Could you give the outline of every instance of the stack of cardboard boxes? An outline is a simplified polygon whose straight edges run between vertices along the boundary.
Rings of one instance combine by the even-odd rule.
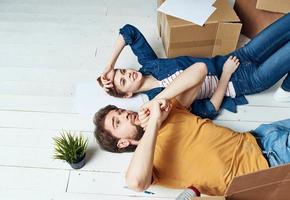
[[[228,4],[228,0],[218,0],[212,5],[217,8],[203,26],[200,26],[193,23],[158,12],[157,15],[157,23],[167,57],[173,57],[187,55],[197,57],[208,57],[218,55],[225,55],[235,50],[236,48],[242,26],[242,33],[248,37],[252,38],[269,25],[278,19],[286,13],[290,12],[290,0],[236,0],[234,9]],[[166,0],[157,0],[158,7]]]
[[[213,6],[217,8],[213,14],[209,17],[204,26],[200,26],[187,21],[183,20],[158,12],[157,18],[159,30],[167,57],[173,57],[187,55],[197,57],[208,57],[218,55],[224,55],[236,49],[237,43],[239,38],[241,27],[242,26],[238,17],[232,7],[228,4],[227,0],[217,0]],[[158,6],[162,4],[165,0],[158,0]]]
[[[240,19],[243,25],[242,29],[242,33],[251,39],[255,36],[265,28],[285,14],[290,12],[290,0],[236,0],[235,6],[234,8]]]

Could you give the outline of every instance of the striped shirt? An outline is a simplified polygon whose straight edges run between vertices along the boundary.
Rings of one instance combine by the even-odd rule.
[[[217,76],[211,75],[207,75],[205,78],[205,79],[197,96],[197,99],[201,99],[210,98],[212,97],[217,87],[218,83],[219,80],[218,80]],[[177,76],[183,72],[183,70],[180,70],[168,77],[160,81],[159,82],[160,87],[162,87],[166,88]],[[225,95],[225,96],[233,98],[237,97],[236,96],[235,90],[232,82],[229,82],[227,88]]]

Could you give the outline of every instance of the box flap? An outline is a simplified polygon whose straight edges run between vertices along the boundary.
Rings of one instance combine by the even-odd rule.
[[[277,167],[272,168],[241,176],[235,177],[226,192],[226,199],[229,200],[274,200],[272,199],[278,200],[287,199],[289,194],[290,182],[290,164],[284,165]]]
[[[270,11],[271,12],[286,13],[290,12],[290,0],[257,0],[256,8],[262,10]]]
[[[210,16],[206,22],[206,23],[219,22],[239,22],[240,20],[239,18],[232,7],[229,4],[227,0],[218,0],[212,5],[217,8],[214,13]]]

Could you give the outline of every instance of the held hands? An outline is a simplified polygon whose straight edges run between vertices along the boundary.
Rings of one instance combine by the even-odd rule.
[[[114,68],[110,65],[108,65],[104,70],[101,76],[101,81],[105,90],[108,91],[108,89],[113,87],[113,80],[115,72],[114,73]]]
[[[151,121],[156,122],[159,127],[162,123],[167,117],[171,110],[172,106],[170,101],[165,99],[155,99],[157,100],[152,100],[144,104],[138,113],[141,126],[145,131],[148,124],[148,123],[153,122]]]
[[[224,64],[223,69],[223,73],[227,74],[231,76],[236,70],[238,67],[240,63],[238,58],[235,56],[230,56]]]

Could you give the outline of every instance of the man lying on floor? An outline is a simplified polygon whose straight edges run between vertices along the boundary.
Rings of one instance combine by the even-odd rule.
[[[251,132],[239,133],[232,130],[215,124],[210,119],[203,119],[190,113],[186,108],[192,103],[192,93],[197,91],[189,90],[170,100],[160,99],[153,100],[144,105],[139,113],[139,118],[137,113],[121,109],[110,105],[102,109],[95,115],[94,122],[96,126],[95,135],[101,147],[106,150],[113,152],[122,152],[135,151],[126,174],[126,180],[128,187],[137,191],[141,191],[146,189],[152,184],[158,184],[169,187],[178,188],[184,188],[192,186],[196,187],[201,193],[211,195],[223,195],[228,185],[234,177],[290,162],[290,119],[267,125],[262,125],[254,131]]]

